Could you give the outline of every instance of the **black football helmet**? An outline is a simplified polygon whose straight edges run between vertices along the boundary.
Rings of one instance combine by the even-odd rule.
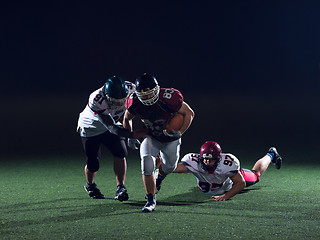
[[[135,82],[136,88],[136,92],[135,92],[139,100],[145,105],[150,106],[154,104],[158,101],[159,97],[160,88],[157,81],[155,77],[149,74],[145,73],[143,75],[137,78]]]
[[[125,81],[121,78],[117,76],[113,76],[109,78],[108,78],[105,83],[103,89],[103,91],[106,96],[108,103],[115,106],[123,106],[127,97],[129,92],[128,87]]]
[[[216,164],[220,161],[221,157],[221,152],[222,152],[221,148],[219,144],[213,141],[207,141],[201,146],[200,151],[200,156],[199,158],[201,166],[204,170],[209,171],[216,167]],[[204,164],[203,160],[205,159],[214,160],[216,161],[214,165],[209,165],[211,166]]]

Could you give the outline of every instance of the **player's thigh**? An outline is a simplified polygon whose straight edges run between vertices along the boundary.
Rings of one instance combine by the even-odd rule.
[[[256,184],[260,180],[260,176],[258,172],[254,170],[252,170],[241,168],[240,171],[240,173],[243,177],[246,183],[246,187]]]
[[[142,159],[145,156],[150,156],[157,157],[160,151],[160,143],[155,139],[149,136],[147,136],[142,142],[140,146],[140,155]]]
[[[123,158],[127,157],[128,153],[127,148],[125,143],[125,139],[124,137],[120,137],[107,131],[101,136],[102,138],[102,142],[110,151],[114,157]]]
[[[147,136],[142,142],[140,146],[141,167],[141,168],[143,176],[144,175],[148,175],[148,176],[152,174],[154,170],[155,166],[155,162],[156,158],[160,151],[160,149],[159,142],[151,137],[149,136]]]
[[[160,152],[162,163],[161,162],[162,166],[161,165],[162,170],[166,173],[170,173],[171,172],[175,169],[180,156],[180,151],[181,139],[178,139],[178,140],[164,144]]]
[[[83,147],[86,155],[88,159],[99,159],[100,157],[100,148],[101,142],[98,135],[93,137],[83,137],[81,138]]]
[[[101,154],[100,145],[101,147],[101,141],[98,135],[93,137],[82,137],[82,141],[83,147],[85,151],[86,157],[87,167],[91,172],[95,172],[99,170],[99,165]]]

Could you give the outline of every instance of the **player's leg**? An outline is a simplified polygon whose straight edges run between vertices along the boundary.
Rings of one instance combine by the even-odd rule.
[[[124,184],[125,184],[126,175],[127,167],[126,158],[124,158],[114,157],[114,170],[116,177],[117,187],[115,195],[115,200],[123,201],[127,201],[129,198],[127,191],[127,190]]]
[[[97,172],[91,172],[88,168],[86,164],[84,169],[85,173],[85,176],[88,184],[93,184],[94,182],[95,177]]]
[[[95,199],[103,199],[105,198],[98,188],[94,180],[97,172],[99,170],[100,154],[101,156],[100,149],[100,141],[99,136],[94,137],[82,138],[82,142],[86,156],[87,164],[86,164],[84,169],[85,175],[87,181],[84,187],[87,192],[88,192],[89,196]]]
[[[126,176],[127,166],[126,158],[114,157],[114,171],[116,176],[116,180],[117,186],[120,185],[124,185]]]
[[[282,164],[282,159],[280,155],[278,153],[275,147],[271,147],[268,151],[267,154],[258,160],[253,167],[252,170],[259,172],[260,176],[266,171],[270,164],[271,164],[275,165],[276,169],[280,169]]]
[[[171,173],[176,169],[177,165],[180,155],[180,151],[181,139],[178,139],[178,140],[171,142],[165,144],[161,149],[160,156],[161,154],[161,164],[159,168],[159,170],[156,175],[156,193],[160,190],[162,182],[166,176],[170,173]]]
[[[142,209],[143,212],[150,212],[154,210],[155,210],[156,205],[155,190],[155,180],[153,172],[154,172],[156,158],[160,150],[158,141],[149,136],[147,136],[142,142],[140,146],[141,167],[142,173],[142,178],[144,185],[147,197],[147,203]]]
[[[252,170],[257,171],[260,175],[260,176],[266,171],[269,166],[271,162],[271,157],[269,155],[265,155],[265,156],[256,161],[256,162],[253,167]]]
[[[252,170],[241,168],[240,171],[240,173],[243,177],[246,183],[246,187],[256,184],[258,181],[259,183],[260,177],[260,173],[254,170]]]
[[[109,149],[112,154],[114,158],[114,162],[113,167],[116,178],[117,187],[115,195],[115,200],[124,201],[128,200],[129,198],[126,187],[124,186],[125,182],[127,167],[126,158],[128,154],[127,147],[126,149],[125,139],[116,135],[109,133],[111,132],[107,132],[103,134],[103,144]]]

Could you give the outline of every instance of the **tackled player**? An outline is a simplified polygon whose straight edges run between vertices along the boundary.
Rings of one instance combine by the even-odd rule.
[[[213,141],[207,141],[200,147],[200,153],[190,153],[185,155],[173,173],[192,173],[197,179],[198,186],[201,191],[212,196],[217,201],[224,201],[229,199],[234,196],[246,187],[250,186],[259,182],[261,176],[267,169],[270,163],[275,165],[276,169],[280,169],[282,165],[282,159],[275,147],[271,147],[268,151],[267,154],[258,160],[253,167],[252,170],[241,168],[239,160],[233,155],[229,153],[222,153],[220,145]],[[158,176],[157,181],[158,189],[160,189],[161,182]]]

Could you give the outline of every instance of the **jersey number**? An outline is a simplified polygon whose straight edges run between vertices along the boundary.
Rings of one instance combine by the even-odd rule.
[[[233,158],[228,155],[226,155],[226,159],[224,160],[223,164],[226,165],[232,166],[234,160],[233,159]],[[228,160],[229,157],[230,160]]]
[[[223,183],[220,184],[216,183],[211,183],[211,184],[207,182],[200,182],[199,180],[198,185],[199,187],[202,192],[209,192],[207,191],[218,189],[222,187],[223,185]]]
[[[163,95],[164,98],[171,99],[172,95],[173,92],[174,94],[174,90],[172,89],[165,89],[165,91]]]
[[[143,122],[147,128],[151,130],[153,135],[157,136],[161,136],[162,134],[162,129],[164,129],[165,123],[166,121],[164,119],[160,119],[153,122],[149,121],[148,119],[144,119]]]
[[[102,104],[103,100],[104,100],[101,94],[97,94],[94,99],[94,101],[100,103],[98,104]]]

